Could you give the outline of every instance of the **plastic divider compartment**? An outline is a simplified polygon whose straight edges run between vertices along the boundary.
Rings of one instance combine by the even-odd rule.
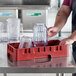
[[[26,49],[18,49],[17,52],[17,61],[24,60],[29,60],[34,59],[34,55],[33,48],[28,48]]]
[[[17,57],[16,53],[17,51],[15,47],[13,45],[15,44],[10,43],[12,44],[8,44],[7,47],[7,55],[8,59],[12,62],[17,60]],[[16,45],[17,45],[17,44],[16,43]]]
[[[50,56],[53,58],[58,57],[64,57],[69,56],[68,53],[69,55],[68,51],[69,53],[69,46],[67,45],[63,45],[61,46],[59,45],[60,41],[58,40],[51,40],[49,41],[48,42],[48,46],[38,47],[26,48],[18,49],[19,43],[9,43],[7,46],[7,54],[8,58],[11,62],[16,61],[20,61],[29,60],[37,58],[44,58]]]

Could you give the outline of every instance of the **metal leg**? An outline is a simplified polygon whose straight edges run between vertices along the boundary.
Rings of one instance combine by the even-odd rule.
[[[56,76],[64,76],[64,74],[62,73],[57,73]]]
[[[61,31],[59,31],[58,37],[61,37]]]
[[[7,76],[6,72],[5,74],[4,72],[4,76]]]

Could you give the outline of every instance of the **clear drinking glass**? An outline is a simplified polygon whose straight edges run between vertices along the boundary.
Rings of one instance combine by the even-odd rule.
[[[4,25],[1,21],[0,24],[0,43],[2,39],[3,27]]]
[[[37,46],[46,46],[48,42],[47,37],[47,28],[45,24],[36,24],[34,27],[34,44],[35,48]]]
[[[19,49],[20,48],[31,48],[32,46],[32,38],[31,37],[23,36],[20,41]]]
[[[8,41],[7,32],[7,28],[5,23],[1,22],[0,23],[0,42],[7,42]]]
[[[7,19],[7,27],[8,31],[7,29],[8,33],[8,37],[9,41],[18,41],[20,37],[20,19],[14,18],[11,18]]]
[[[21,22],[20,27],[20,40],[23,35],[24,37],[23,32],[23,24]]]

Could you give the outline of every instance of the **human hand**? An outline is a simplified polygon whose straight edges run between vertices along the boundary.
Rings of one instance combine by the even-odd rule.
[[[59,32],[57,27],[50,27],[49,29],[48,27],[47,34],[48,32],[48,37],[53,37],[54,36]]]
[[[73,44],[74,40],[70,38],[66,38],[62,40],[59,45],[69,45]]]

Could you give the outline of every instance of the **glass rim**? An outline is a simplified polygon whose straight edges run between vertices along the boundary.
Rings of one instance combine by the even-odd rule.
[[[20,19],[18,18],[9,18],[5,21],[14,21],[12,20],[16,21],[20,21]]]
[[[34,25],[42,25],[40,26],[45,25],[47,24],[44,23],[37,23]]]

